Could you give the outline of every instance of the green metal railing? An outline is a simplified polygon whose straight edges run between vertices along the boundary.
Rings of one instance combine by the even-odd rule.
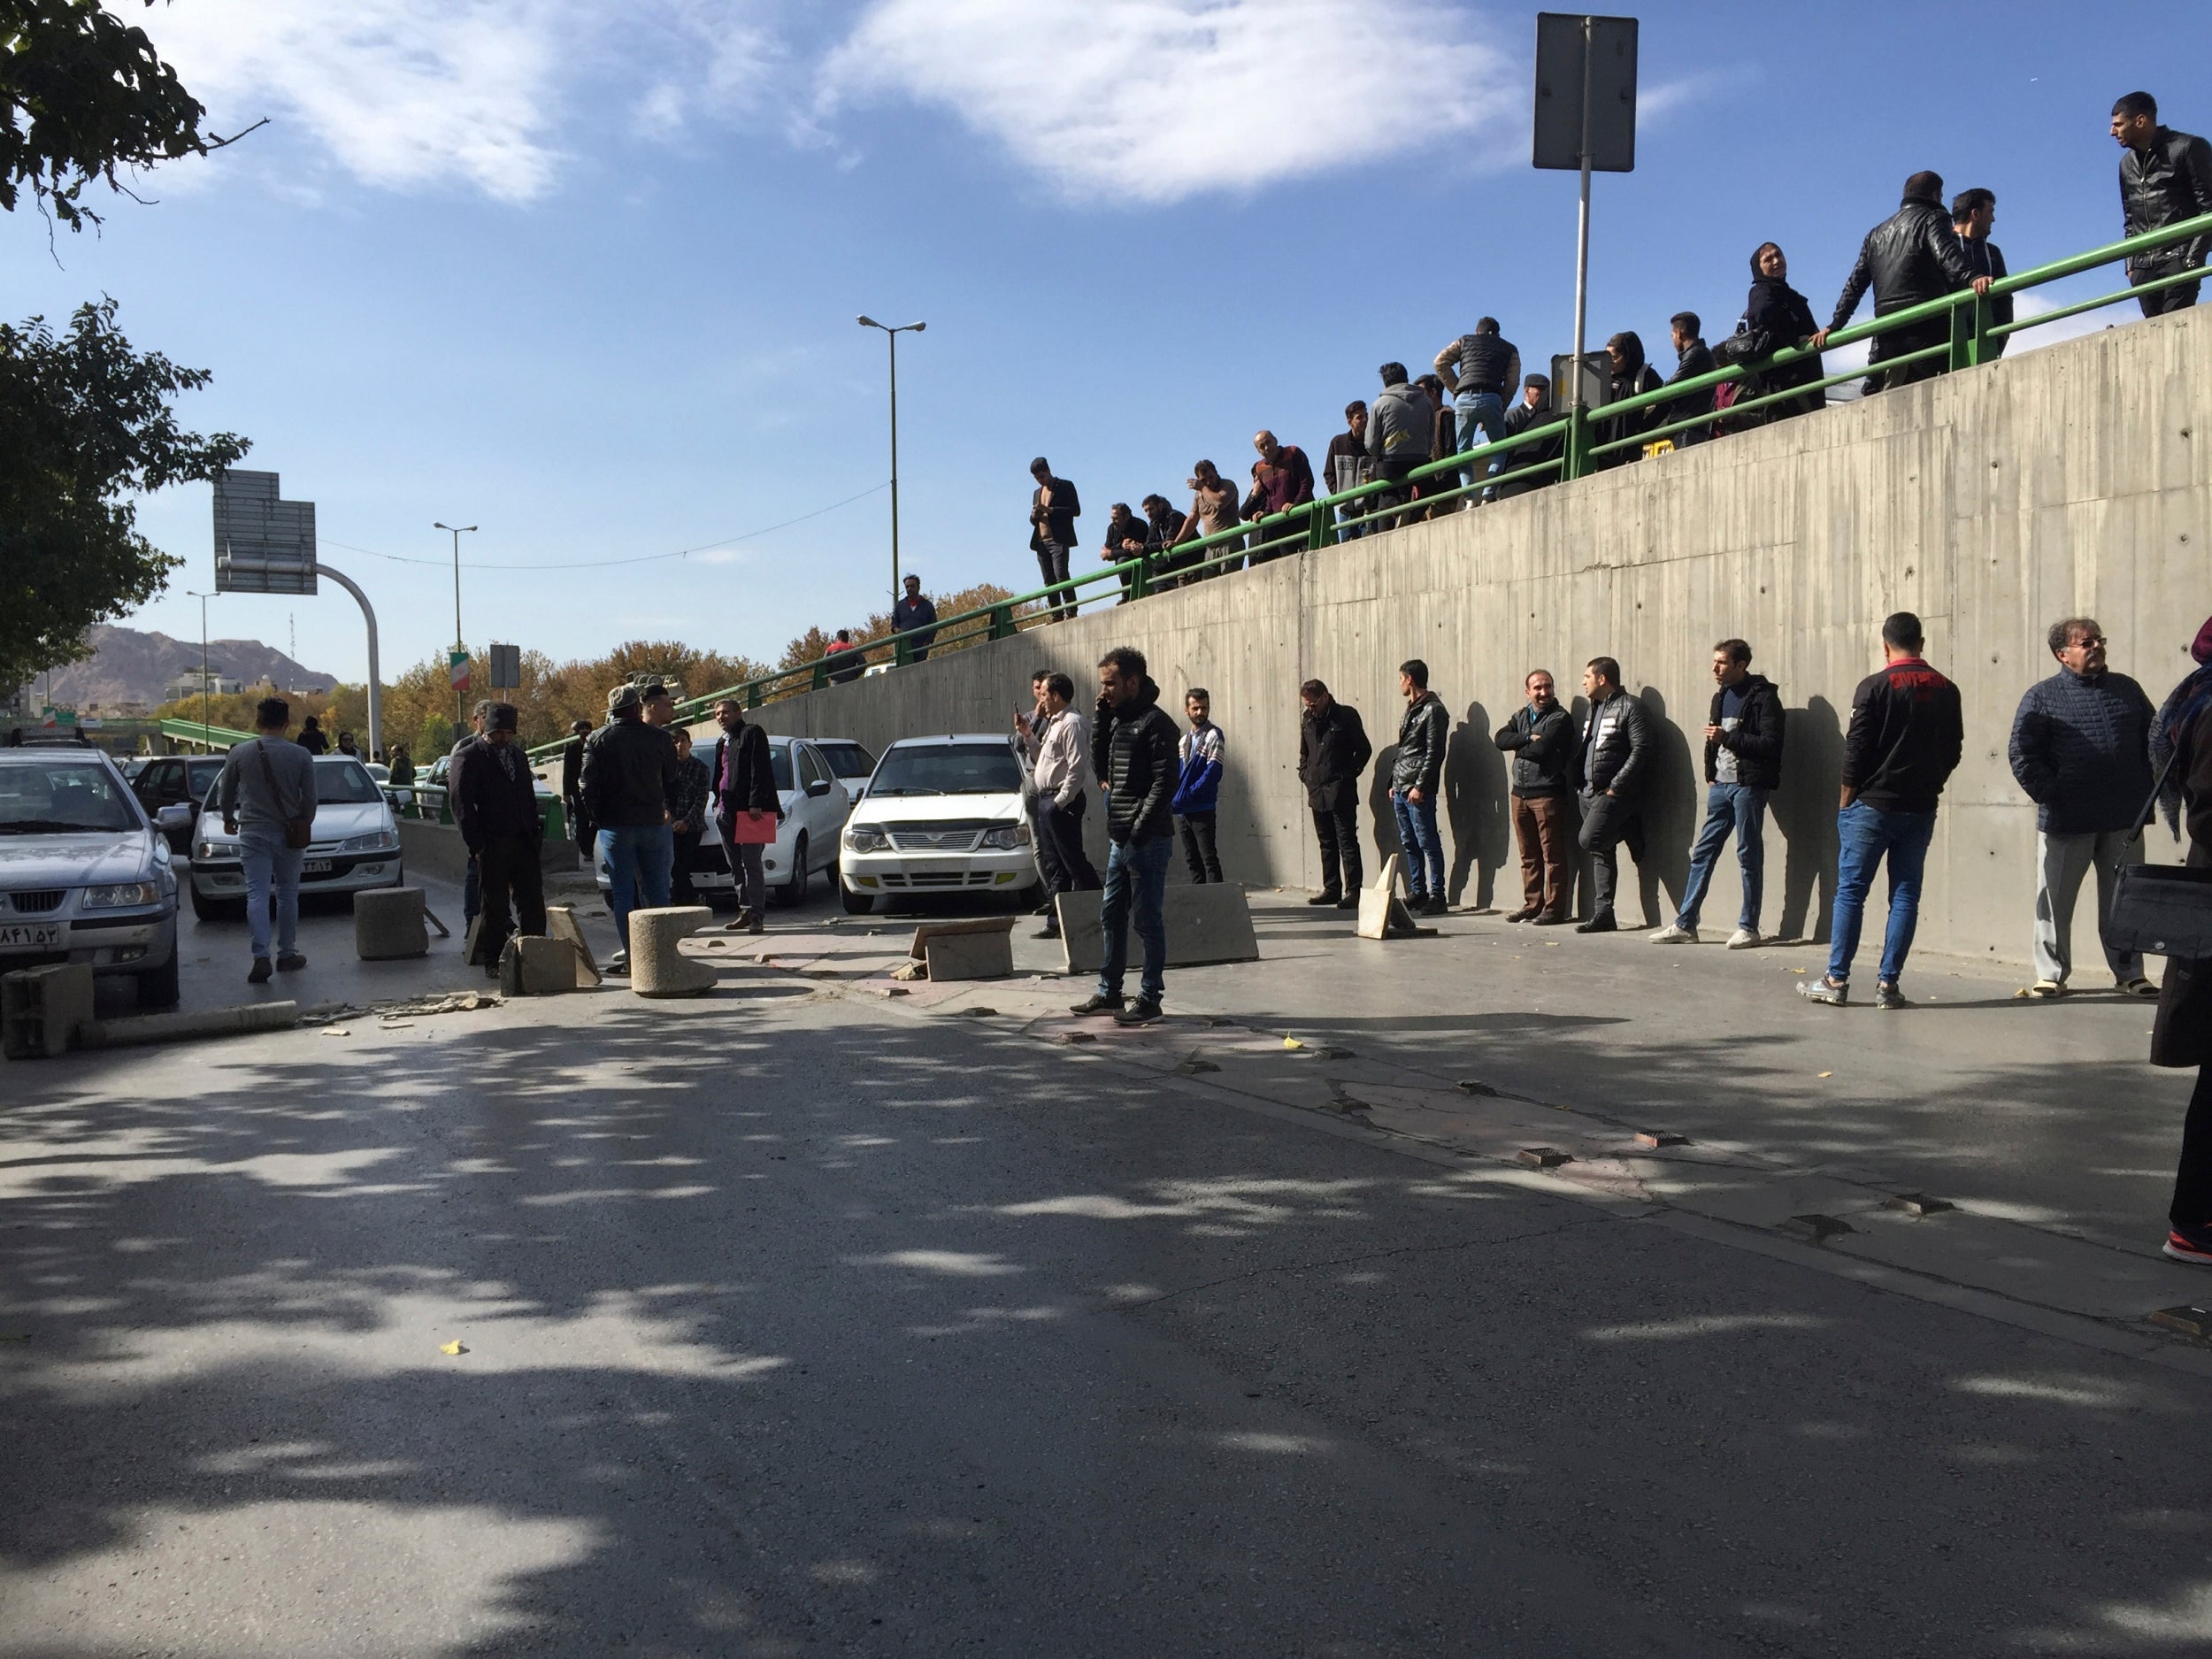
[[[854,678],[873,652],[898,668],[961,642],[1006,638],[1100,601],[1119,603],[1298,551],[1318,551],[1362,531],[1386,529],[1447,502],[1581,478],[1700,427],[1714,433],[1754,413],[1769,414],[1869,373],[1867,367],[1828,374],[1741,399],[1727,408],[1669,419],[1668,407],[1727,385],[1759,381],[1774,370],[1819,361],[1823,352],[1942,319],[1950,323],[1947,341],[1879,360],[1878,372],[1941,358],[1947,372],[1993,362],[2003,340],[2017,333],[2212,275],[2194,268],[2005,324],[1996,323],[1992,301],[2212,234],[2212,213],[2177,224],[2008,276],[1979,296],[1970,288],[1835,330],[1818,352],[1802,345],[1596,407],[1571,411],[1512,437],[1417,466],[1403,480],[1366,483],[1143,557],[1106,564],[1068,580],[872,641],[834,660],[828,656],[680,703],[679,718],[698,720],[726,698],[749,707],[831,686],[833,671]],[[556,755],[569,739],[560,739],[529,750],[534,761]],[[1606,429],[1624,419],[1634,428],[1623,437],[1605,437]]]
[[[196,720],[165,718],[159,722],[160,735],[170,741],[186,743],[210,749],[227,749],[253,740],[256,734],[218,726],[206,726]]]

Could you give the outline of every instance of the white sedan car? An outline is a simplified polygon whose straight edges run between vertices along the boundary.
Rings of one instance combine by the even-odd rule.
[[[830,763],[810,740],[771,735],[770,750],[773,780],[783,813],[775,841],[764,848],[764,872],[771,896],[788,904],[803,901],[816,873],[836,869],[839,835],[850,806]],[[692,887],[708,902],[735,894],[735,883],[711,813],[691,866]],[[611,888],[611,875],[605,863],[595,857],[595,877],[603,892]],[[710,743],[699,742],[697,757],[704,761],[712,754]]]
[[[1004,894],[1033,902],[1042,885],[1023,799],[1024,762],[1010,737],[1002,734],[974,733],[901,740],[885,750],[845,831],[839,861],[841,894],[847,911],[860,915],[874,909],[877,899],[895,899],[930,893]]]
[[[315,758],[317,803],[311,842],[304,851],[300,888],[302,897],[405,885],[399,836],[392,807],[361,761],[343,755],[323,755]],[[194,914],[204,920],[243,918],[246,889],[242,852],[237,838],[224,833],[218,791],[210,791],[195,835],[189,878]]]

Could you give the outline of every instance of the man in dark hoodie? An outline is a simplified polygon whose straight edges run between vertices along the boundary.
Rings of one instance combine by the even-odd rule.
[[[1976,274],[1941,201],[1943,180],[1934,172],[1919,172],[1907,180],[1899,211],[1868,233],[1827,327],[1813,336],[1814,349],[1823,349],[1829,335],[1845,327],[1870,285],[1877,319],[1970,287],[1977,295],[1986,293],[1991,278]],[[1869,368],[1922,349],[1947,344],[1951,334],[1948,315],[1940,314],[1876,336],[1870,353]],[[1947,367],[1941,353],[1868,376],[1864,388],[1869,395],[1937,376]]]
[[[1890,876],[1890,910],[1874,1003],[1882,1010],[1906,1007],[1898,982],[1916,929],[1923,872],[1935,823],[1939,795],[1963,752],[1961,699],[1958,688],[1924,660],[1921,620],[1912,612],[1898,612],[1885,619],[1881,632],[1886,665],[1861,682],[1855,694],[1845,744],[1839,817],[1839,871],[1832,924],[1832,954],[1826,974],[1798,984],[1798,992],[1816,1002],[1840,1005],[1847,1001],[1851,963],[1859,942],[1864,907],[1877,870],[1886,861]]]
[[[1674,923],[1653,934],[1653,942],[1696,944],[1701,907],[1714,868],[1732,830],[1737,838],[1742,893],[1738,928],[1726,943],[1732,949],[1758,946],[1763,887],[1764,819],[1770,794],[1779,787],[1785,713],[1772,682],[1750,672],[1751,647],[1741,639],[1728,639],[1714,647],[1712,670],[1717,686],[1705,729],[1704,776],[1709,788],[1706,818],[1694,844],[1687,879]]]
[[[1143,1025],[1161,1018],[1167,946],[1163,892],[1173,846],[1172,798],[1178,780],[1178,735],[1171,718],[1158,706],[1158,687],[1149,677],[1142,653],[1122,646],[1108,651],[1099,663],[1101,689],[1091,736],[1091,766],[1105,797],[1110,852],[1100,910],[1103,945],[1101,976],[1094,994],[1071,1010],[1079,1015],[1112,1014],[1123,1025]],[[1132,909],[1144,955],[1139,997],[1132,1003],[1123,995]]]
[[[1450,717],[1440,698],[1428,688],[1429,670],[1424,661],[1413,658],[1400,665],[1400,689],[1407,703],[1392,770],[1390,795],[1404,857],[1409,907],[1417,913],[1442,914],[1448,908],[1444,856],[1436,812]]]
[[[1648,363],[1639,334],[1627,330],[1609,338],[1605,349],[1609,366],[1608,388],[1604,404],[1599,405],[1591,434],[1593,444],[1600,446],[1619,441],[1637,438],[1658,422],[1656,408],[1649,406],[1607,416],[1603,407],[1661,388],[1662,380]],[[1617,466],[1642,457],[1640,446],[1632,444],[1594,457],[1593,465],[1600,470]]]

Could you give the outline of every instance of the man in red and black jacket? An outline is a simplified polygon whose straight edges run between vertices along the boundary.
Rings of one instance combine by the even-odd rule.
[[[1797,987],[1811,1001],[1839,1005],[1847,1001],[1850,965],[1858,943],[1865,901],[1878,869],[1886,858],[1890,878],[1890,911],[1874,1002],[1878,1009],[1904,1007],[1898,983],[1916,924],[1922,875],[1942,789],[1961,759],[1962,746],[1961,701],[1957,687],[1922,659],[1923,630],[1915,614],[1899,611],[1885,620],[1881,634],[1887,660],[1884,669],[1863,680],[1855,694],[1845,747],[1839,819],[1839,874],[1832,925],[1832,955],[1827,974]]]

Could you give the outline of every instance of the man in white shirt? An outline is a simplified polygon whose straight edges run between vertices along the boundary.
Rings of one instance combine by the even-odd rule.
[[[1089,733],[1085,718],[1071,707],[1075,687],[1065,673],[1054,672],[1046,677],[1042,693],[1045,723],[1039,735],[1033,777],[1036,794],[1035,829],[1041,841],[1040,864],[1046,876],[1048,894],[1101,890],[1102,884],[1085,849],[1082,821],[1087,801],[1087,772],[1089,763]],[[1060,935],[1056,907],[1048,911],[1046,923],[1036,937],[1055,939]]]

